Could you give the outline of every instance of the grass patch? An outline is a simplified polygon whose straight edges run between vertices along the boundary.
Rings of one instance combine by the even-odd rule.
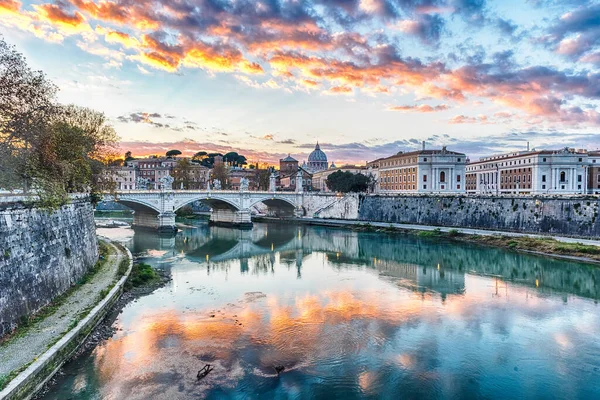
[[[420,237],[437,237],[441,236],[441,229],[439,228],[435,228],[434,230],[428,231],[419,231],[417,235]]]
[[[125,289],[130,289],[136,287],[147,285],[157,281],[161,278],[156,271],[150,265],[143,263],[134,264],[130,275],[125,285]]]

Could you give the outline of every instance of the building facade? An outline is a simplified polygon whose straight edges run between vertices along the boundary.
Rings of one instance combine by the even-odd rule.
[[[127,166],[109,167],[103,171],[105,182],[113,182],[114,186],[113,188],[117,190],[136,190],[137,172],[136,168],[132,166],[126,165]],[[109,184],[105,188],[110,189]]]
[[[588,152],[588,176],[587,193],[592,194],[600,194],[600,151],[597,150]]]
[[[467,180],[467,193],[474,194],[583,194],[588,192],[588,153],[582,150],[564,148],[560,150],[525,151],[482,157],[479,161],[470,163],[466,166]]]
[[[402,193],[465,193],[465,172],[466,158],[465,154],[447,150],[444,146],[441,150],[423,150],[408,152],[401,152],[390,157],[380,159],[370,163],[369,168],[378,167],[378,191],[383,194]]]

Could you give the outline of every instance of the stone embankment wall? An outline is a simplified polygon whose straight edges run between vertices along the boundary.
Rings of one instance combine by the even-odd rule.
[[[95,230],[93,208],[87,197],[79,196],[73,198],[71,203],[53,212],[49,212],[32,206],[25,199],[16,197],[0,198],[0,337],[11,331],[20,319],[37,311],[81,279],[96,262],[98,258],[97,240]]]
[[[361,196],[358,212],[358,220],[384,222],[485,229],[496,230],[554,234],[587,237],[600,237],[599,199],[595,198],[575,197],[483,197],[449,196]]]

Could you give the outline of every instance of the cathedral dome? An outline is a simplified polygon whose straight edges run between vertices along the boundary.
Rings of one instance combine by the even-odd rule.
[[[328,169],[327,155],[321,150],[319,145],[317,141],[315,149],[311,152],[308,158],[308,168],[315,172]]]
[[[309,163],[310,162],[327,162],[327,158],[325,153],[321,150],[319,145],[317,142],[315,149],[310,154],[308,158]]]

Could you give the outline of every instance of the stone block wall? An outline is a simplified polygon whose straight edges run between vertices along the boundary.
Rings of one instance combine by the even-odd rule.
[[[0,337],[11,331],[21,318],[36,312],[81,279],[98,260],[98,252],[94,221],[93,208],[88,199],[84,197],[74,197],[72,202],[53,212],[38,209],[18,199],[0,201]]]
[[[575,197],[518,197],[430,196],[362,196],[359,205],[358,220],[470,228],[536,233],[555,234],[584,237],[600,237],[599,200],[595,198]]]

